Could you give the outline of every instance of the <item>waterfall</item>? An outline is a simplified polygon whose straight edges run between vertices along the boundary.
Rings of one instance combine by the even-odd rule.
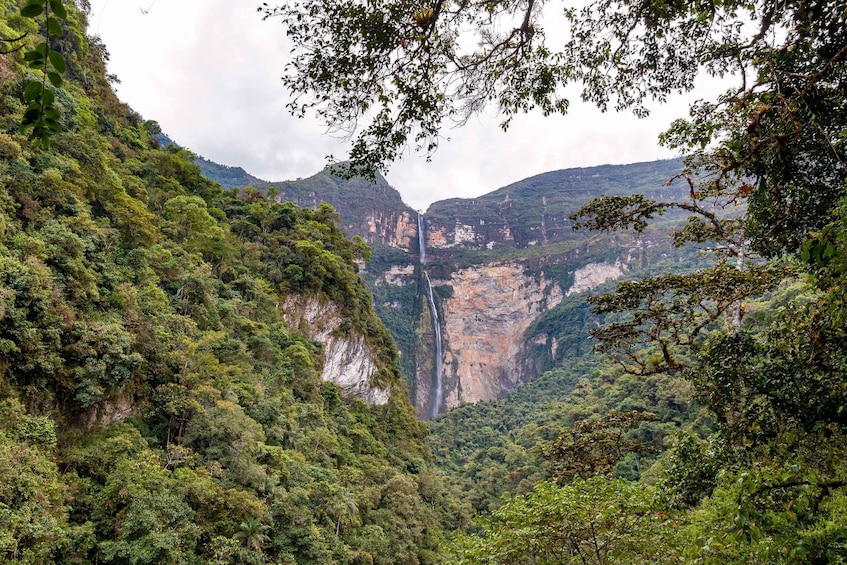
[[[423,214],[419,213],[417,216],[417,221],[419,241],[419,248],[420,264],[423,265],[426,263],[425,234],[423,227]]]
[[[436,306],[433,293],[431,282],[427,273],[423,271],[426,284],[426,293],[433,323],[435,338],[435,379],[433,385],[432,407],[431,409],[430,418],[434,418],[438,415],[443,398],[442,385],[443,375],[441,330]],[[423,214],[419,213],[417,219],[419,242],[419,253],[421,267],[426,263],[426,235],[424,229],[424,225]]]
[[[428,274],[424,272],[428,300],[433,321],[435,337],[435,376],[433,400],[430,418],[436,417],[439,412],[443,397],[442,390],[443,369],[442,366],[442,353],[441,332],[439,320],[431,283]]]

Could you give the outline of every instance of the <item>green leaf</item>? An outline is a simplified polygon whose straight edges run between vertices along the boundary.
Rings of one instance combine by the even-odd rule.
[[[45,108],[44,112],[45,118],[52,119],[57,119],[61,117],[60,113],[55,107],[51,106],[46,108]]]
[[[43,93],[43,101],[44,105],[52,105],[55,100],[55,96],[52,91],[46,89]]]
[[[58,133],[62,131],[61,125],[59,124],[57,120],[50,118],[44,118],[44,124],[47,129],[55,133]]]
[[[41,60],[43,59],[43,56],[39,53],[38,52],[33,50],[34,51],[29,51],[25,53],[24,58],[26,61]]]
[[[50,0],[49,4],[51,9],[57,17],[63,19],[67,19],[67,14],[66,10],[62,4],[61,0]]]
[[[41,112],[40,107],[36,106],[37,107],[32,107],[28,108],[24,114],[22,122],[25,124],[29,124],[34,123],[39,116]]]
[[[63,83],[63,79],[59,73],[51,71],[47,73],[47,77],[51,84],[55,87],[61,87]]]
[[[48,46],[46,42],[44,42],[34,47],[33,51],[39,54],[42,58],[46,58],[48,54]]]
[[[24,94],[24,102],[30,102],[34,100],[39,97],[43,89],[42,83],[37,81],[33,81],[27,84]]]
[[[39,3],[31,3],[21,8],[20,12],[23,17],[32,18],[39,16],[43,11],[43,5]]]
[[[811,252],[812,242],[807,240],[804,244],[801,250],[801,260],[804,262],[809,262],[811,257]]]
[[[49,53],[49,60],[58,73],[64,73],[66,70],[66,64],[64,59],[60,53],[56,51],[51,50]]]
[[[63,32],[61,25],[57,19],[53,17],[48,17],[47,22],[47,30],[49,35],[54,36],[61,36]]]

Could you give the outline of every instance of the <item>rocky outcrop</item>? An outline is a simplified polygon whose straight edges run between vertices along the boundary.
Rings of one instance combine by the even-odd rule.
[[[370,404],[386,404],[390,395],[390,390],[375,387],[370,383],[377,371],[376,354],[368,344],[364,336],[353,330],[344,333],[340,331],[343,320],[339,306],[313,296],[294,296],[288,298],[283,305],[284,312],[283,317],[288,325],[300,329],[310,339],[323,345],[324,361],[321,374],[321,379],[338,384],[345,396],[360,399]]]
[[[346,179],[333,174],[331,170],[325,170],[312,177],[269,185],[274,190],[278,201],[291,201],[302,207],[315,208],[322,202],[330,203],[341,216],[340,224],[350,236],[358,235],[370,244],[379,244],[411,252],[417,250],[417,213],[404,203],[398,191],[389,185],[385,179],[378,175],[374,182],[361,178]]]
[[[444,407],[449,408],[464,402],[474,402],[493,399],[512,389],[520,381],[519,354],[522,349],[525,331],[539,315],[558,304],[563,298],[562,289],[555,283],[528,271],[525,265],[515,262],[466,268],[453,273],[448,281],[433,281],[433,285],[448,284],[452,287],[452,297],[443,301],[444,365]]]
[[[365,218],[362,224],[350,223],[346,224],[347,232],[353,235],[359,235],[369,243],[377,243],[409,252],[418,248],[417,217],[408,211],[386,211],[374,209]]]
[[[401,287],[406,286],[415,282],[416,276],[416,267],[410,263],[406,265],[391,265],[387,270],[382,273],[374,280],[374,285],[379,286],[386,285],[390,286]]]
[[[574,280],[573,284],[566,293],[566,296],[585,291],[590,290],[610,280],[616,280],[624,276],[627,266],[618,259],[613,263],[606,262],[596,263],[589,263],[577,269],[574,273]]]

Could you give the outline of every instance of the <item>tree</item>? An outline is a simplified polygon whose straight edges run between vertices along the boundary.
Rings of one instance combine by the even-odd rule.
[[[592,300],[611,323],[593,334],[629,373],[681,372],[693,382],[698,396],[715,416],[721,453],[688,494],[706,497],[720,475],[744,484],[744,497],[730,496],[719,512],[701,502],[705,532],[742,532],[736,562],[752,562],[768,551],[808,545],[803,528],[821,535],[816,555],[836,555],[844,546],[840,527],[829,528],[832,508],[842,505],[845,418],[845,321],[847,142],[847,7],[844,1],[777,0],[592,0],[583,8],[564,7],[564,42],[551,46],[543,26],[558,3],[541,0],[498,0],[474,2],[438,0],[420,4],[391,0],[339,4],[318,0],[293,0],[263,8],[266,17],[281,19],[295,48],[283,81],[295,96],[290,108],[297,115],[313,111],[335,129],[357,134],[351,154],[354,172],[371,172],[397,157],[409,143],[432,153],[445,124],[462,122],[488,105],[502,112],[504,129],[515,114],[539,108],[545,114],[566,113],[569,102],[561,97],[565,85],[580,85],[583,100],[645,116],[650,102],[662,102],[671,92],[692,90],[699,75],[724,78],[730,85],[718,99],[698,101],[659,140],[687,157],[681,176],[688,184],[688,197],[682,202],[656,202],[643,197],[607,198],[589,204],[574,217],[580,226],[598,229],[644,229],[649,221],[673,208],[690,214],[689,222],[674,232],[674,242],[709,249],[716,266],[686,275],[664,275],[621,285],[615,293]],[[538,553],[576,545],[534,545],[560,535],[565,518],[537,523],[531,521],[558,506],[555,499],[571,491],[566,488],[508,502],[488,529],[485,540],[471,540],[461,557],[468,562],[566,562],[573,557]],[[758,317],[744,316],[744,301],[772,290],[787,275],[805,270],[815,275],[816,290]],[[568,474],[579,474],[579,436],[560,441]],[[779,532],[780,542],[755,548],[757,532]],[[691,549],[698,557],[711,562],[712,539]],[[791,268],[772,260],[788,255]],[[744,528],[728,519],[743,516]],[[785,516],[791,524],[774,527]]]
[[[586,564],[599,565],[615,563],[680,563],[675,547],[672,517],[655,509],[652,502],[653,494],[652,488],[620,480],[609,480],[603,477],[594,477],[587,480],[578,479],[568,486],[557,486],[545,481],[538,482],[531,494],[506,501],[491,517],[482,523],[484,534],[460,536],[453,547],[456,557],[453,561],[464,565],[481,564]]]
[[[27,83],[24,93],[24,100],[28,105],[23,115],[20,128],[21,132],[29,130],[31,139],[35,146],[40,146],[46,149],[50,147],[50,136],[63,130],[58,120],[61,115],[55,104],[55,95],[48,83],[57,89],[63,85],[63,78],[67,65],[61,53],[51,48],[50,40],[62,36],[63,30],[60,21],[68,17],[67,11],[60,0],[29,0],[20,10],[21,15],[28,18],[44,17],[44,41],[24,54],[24,59],[29,67],[41,73],[40,77]],[[25,35],[12,40],[16,41],[24,39]]]
[[[335,536],[338,537],[341,531],[342,525],[351,525],[356,524],[359,520],[359,507],[353,491],[348,488],[340,488],[333,493],[326,505],[327,510],[331,516],[335,518],[336,523],[335,528]]]
[[[238,530],[235,534],[235,538],[243,541],[247,549],[257,552],[261,555],[261,550],[262,546],[269,538],[265,533],[269,528],[256,518],[248,517],[238,525]]]
[[[630,109],[638,115],[647,115],[649,101],[662,101],[672,92],[692,90],[698,74],[733,78],[734,85],[719,100],[695,103],[690,120],[677,122],[661,140],[669,147],[690,153],[692,165],[708,173],[703,194],[718,190],[750,203],[753,221],[750,231],[758,247],[772,253],[797,245],[807,230],[825,225],[833,202],[843,191],[847,110],[843,103],[847,50],[847,29],[842,2],[752,0],[690,2],[635,0],[595,0],[583,8],[563,6],[564,26],[568,39],[551,46],[542,24],[558,4],[542,0],[498,0],[475,2],[440,0],[419,4],[396,0],[338,4],[321,0],[289,0],[277,6],[263,5],[264,16],[281,20],[294,47],[283,81],[295,97],[288,107],[298,116],[313,111],[335,129],[358,135],[352,148],[353,172],[373,172],[397,157],[409,142],[430,153],[437,147],[439,134],[449,122],[459,123],[491,104],[503,114],[505,128],[515,114],[538,108],[546,114],[568,112],[568,100],[561,97],[562,86],[580,84],[582,98],[603,108]]]
[[[639,439],[632,438],[630,433],[644,422],[651,422],[659,419],[655,414],[634,411],[632,412],[611,412],[600,418],[579,421],[573,427],[562,432],[552,444],[541,449],[542,453],[549,461],[549,470],[554,484],[562,484],[570,481],[577,477],[585,479],[594,476],[611,476],[616,464],[629,454],[656,453],[656,448]]]

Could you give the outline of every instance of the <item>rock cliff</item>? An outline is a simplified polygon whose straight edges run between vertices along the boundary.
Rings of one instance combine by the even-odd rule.
[[[557,305],[562,299],[561,287],[541,274],[533,275],[525,264],[514,262],[491,264],[462,269],[452,274],[447,284],[452,288],[452,296],[443,302],[445,351],[444,408],[452,407],[464,402],[474,402],[493,399],[512,389],[523,377],[520,368],[524,332],[539,315]]]
[[[661,227],[639,238],[624,234],[602,235],[573,231],[569,214],[599,195],[643,193],[658,199],[684,199],[685,190],[680,183],[665,185],[682,168],[679,160],[565,170],[537,175],[477,198],[444,200],[434,203],[419,221],[418,213],[404,204],[398,192],[380,177],[373,184],[360,179],[343,179],[324,171],[308,179],[263,185],[281,200],[290,200],[301,206],[315,207],[324,201],[334,205],[348,234],[360,236],[372,246],[373,259],[360,268],[373,293],[377,311],[399,345],[401,366],[407,377],[419,417],[433,414],[435,371],[440,362],[443,372],[441,411],[461,403],[493,399],[566,359],[567,355],[590,348],[587,330],[598,321],[592,318],[583,296],[599,285],[630,276],[639,276],[660,262],[692,262],[671,246]],[[312,329],[314,339],[325,344],[324,378],[338,383],[347,391],[371,402],[383,402],[388,392],[367,387],[367,373],[374,370],[362,337],[337,337],[338,322],[326,305],[304,304],[295,309]],[[442,357],[436,360],[433,318],[425,293],[424,268],[430,277],[442,335]],[[426,264],[421,266],[421,243],[426,249]]]
[[[384,404],[388,402],[391,390],[374,387],[371,382],[377,371],[376,354],[368,344],[364,336],[354,330],[342,331],[343,318],[338,305],[317,298],[298,295],[289,297],[283,305],[283,317],[288,325],[299,329],[310,339],[322,345],[324,356],[321,379],[338,384],[345,396],[357,398],[371,404]]]

